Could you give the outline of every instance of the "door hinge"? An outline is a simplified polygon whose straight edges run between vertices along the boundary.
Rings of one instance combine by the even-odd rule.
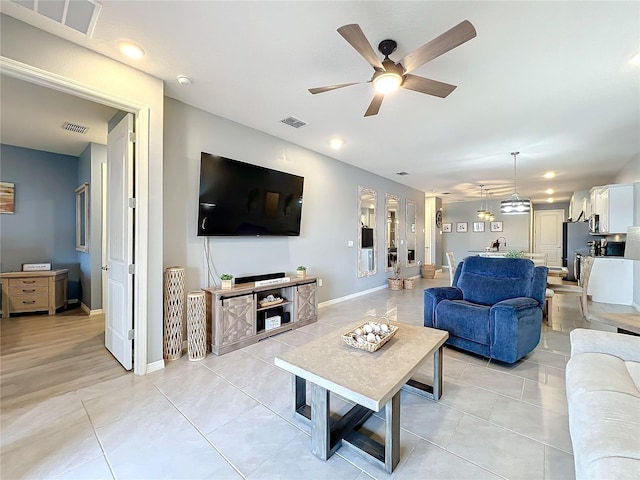
[[[130,264],[128,267],[128,273],[131,274],[135,274],[135,264]]]
[[[130,329],[129,331],[128,329],[127,338],[129,340],[134,340],[134,329]]]
[[[130,131],[129,134],[129,141],[133,143],[137,142],[136,141],[136,133],[132,131]]]
[[[128,200],[128,204],[129,208],[136,208],[137,206],[137,199],[135,198],[129,198]]]

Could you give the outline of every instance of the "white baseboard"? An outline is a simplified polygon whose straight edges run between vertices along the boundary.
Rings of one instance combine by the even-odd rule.
[[[103,309],[98,309],[92,310],[88,308],[85,304],[81,302],[80,305],[81,309],[89,316],[101,314],[103,313]]]
[[[155,371],[161,370],[165,368],[165,361],[163,360],[159,360],[159,361],[148,363],[146,367],[146,370],[145,374],[147,374],[151,373]]]
[[[366,295],[373,292],[383,290],[388,288],[387,284],[377,287],[359,292],[342,297],[337,298],[322,302],[318,304],[318,307],[321,308],[331,305],[343,302],[361,296]]]

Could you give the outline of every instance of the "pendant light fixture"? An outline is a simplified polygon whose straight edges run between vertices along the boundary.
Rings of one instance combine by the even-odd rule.
[[[480,208],[481,209],[477,210],[477,218],[482,219],[483,219],[486,213],[486,211],[483,207],[482,187],[485,185],[481,184],[480,183],[481,195],[481,203]]]
[[[510,152],[514,159],[514,192],[508,199],[501,201],[501,213],[506,214],[523,214],[530,213],[531,207],[531,203],[529,199],[521,199],[517,193],[516,176],[516,163],[517,155],[521,152]]]
[[[485,215],[485,220],[489,221],[491,222],[495,220],[495,214],[494,214],[490,211],[489,202],[489,190],[485,189],[486,196],[487,202],[486,200],[487,210],[487,215]]]

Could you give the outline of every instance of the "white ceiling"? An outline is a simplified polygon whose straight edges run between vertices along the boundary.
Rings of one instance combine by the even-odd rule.
[[[444,196],[445,201],[478,199],[481,182],[498,198],[509,196],[513,187],[513,160],[509,153],[518,149],[518,191],[538,202],[549,196],[543,190],[554,187],[556,200],[568,200],[572,191],[611,181],[624,165],[640,153],[640,68],[628,62],[640,49],[640,2],[541,2],[451,2],[421,1],[336,2],[104,1],[92,39],[46,19],[34,19],[30,11],[5,0],[0,3],[0,11],[165,80],[165,95],[202,109],[424,191]],[[307,92],[312,87],[369,80],[373,70],[335,30],[345,24],[358,23],[375,48],[386,37],[398,41],[398,50],[390,57],[396,61],[466,18],[476,27],[477,37],[417,69],[412,73],[459,86],[444,100],[404,89],[386,97],[378,116],[362,117],[373,95],[368,83],[317,95]],[[116,45],[120,40],[133,40],[144,48],[146,56],[137,62],[123,58]],[[290,115],[308,122],[308,126],[296,130],[278,121]],[[330,149],[329,140],[337,135],[346,141],[340,152]],[[190,76],[194,83],[186,88],[177,84],[176,75]],[[550,169],[558,174],[550,181],[541,176]],[[409,176],[396,176],[399,171],[410,172]],[[3,114],[2,137],[6,133]]]
[[[3,144],[11,145],[68,155],[79,156],[89,143],[107,144],[108,122],[117,112],[115,109],[7,76],[0,75],[0,97],[2,101],[2,107],[0,111],[0,131]],[[81,125],[89,128],[84,135],[63,129],[65,122]]]

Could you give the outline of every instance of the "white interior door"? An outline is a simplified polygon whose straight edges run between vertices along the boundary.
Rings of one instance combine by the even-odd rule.
[[[129,205],[129,198],[134,199],[133,166],[133,143],[130,138],[133,131],[133,115],[127,114],[108,135],[107,192],[106,212],[107,216],[106,270],[105,346],[123,366],[127,370],[132,370],[133,324],[133,275],[128,272],[133,263],[133,212]]]
[[[564,210],[544,210],[534,211],[534,252],[547,254],[547,264],[551,266],[562,266],[562,224],[564,220]]]

